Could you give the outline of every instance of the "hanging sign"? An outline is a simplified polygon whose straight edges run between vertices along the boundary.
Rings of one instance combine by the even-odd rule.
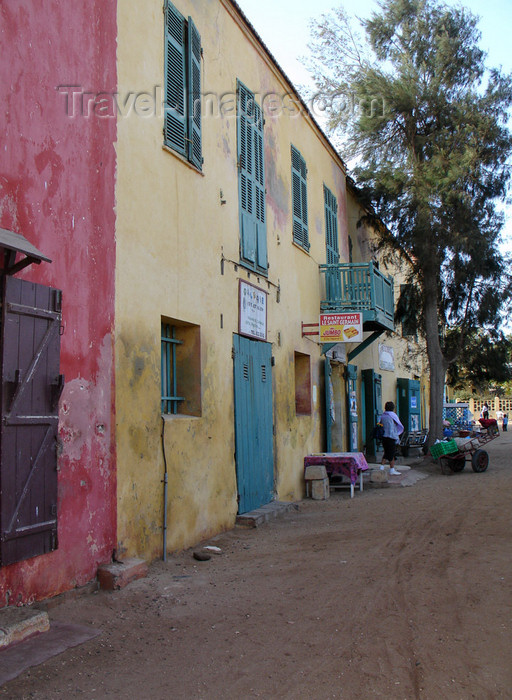
[[[267,293],[251,284],[239,279],[239,333],[259,340],[266,340],[267,336]]]
[[[319,322],[320,342],[326,343],[349,342],[362,342],[363,338],[362,319],[362,313],[342,313],[338,314],[321,314]]]

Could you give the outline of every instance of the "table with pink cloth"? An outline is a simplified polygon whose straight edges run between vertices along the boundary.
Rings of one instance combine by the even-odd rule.
[[[339,452],[333,453],[318,453],[309,455],[304,458],[304,468],[313,465],[325,465],[326,471],[329,477],[340,475],[350,479],[351,499],[354,495],[354,487],[359,478],[360,490],[363,491],[363,472],[370,469],[362,452],[345,453]]]

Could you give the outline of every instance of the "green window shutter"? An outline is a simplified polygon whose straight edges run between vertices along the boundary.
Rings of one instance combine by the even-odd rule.
[[[240,260],[255,266],[256,262],[256,245],[254,178],[253,134],[252,124],[254,116],[254,96],[242,84],[238,82],[237,129],[238,166],[239,174],[239,199],[240,221]]]
[[[188,21],[188,134],[188,158],[190,162],[200,169],[202,168],[201,108],[201,38],[191,18],[189,16]]]
[[[309,251],[308,220],[307,197],[307,170],[305,161],[298,150],[293,145],[291,149],[292,173],[292,190],[293,212],[293,241],[305,249]]]
[[[264,272],[268,269],[267,254],[264,161],[263,115],[259,106],[255,103],[254,96],[244,85],[238,82],[237,87],[238,102],[237,107],[237,139],[239,182],[240,230],[240,260],[254,269]]]
[[[254,122],[253,126],[254,142],[254,179],[255,205],[255,217],[257,245],[257,267],[265,272],[268,266],[267,253],[266,217],[265,206],[265,186],[264,163],[264,137],[263,132],[264,124],[263,113],[259,106],[254,104]]]
[[[337,223],[337,202],[336,198],[328,188],[324,184],[324,199],[325,215],[326,237],[326,260],[327,264],[335,264],[339,263],[338,230]]]
[[[187,156],[186,139],[186,120],[185,113],[186,107],[185,94],[185,19],[174,7],[171,3],[166,1],[165,12],[165,100],[164,137],[165,144],[183,155]]]
[[[339,261],[338,230],[337,221],[337,202],[336,198],[330,190],[324,184],[324,200],[325,216],[326,238],[326,263],[337,265]],[[340,299],[341,295],[341,276],[339,268],[326,270],[325,280],[326,286],[326,299],[329,301],[335,301]]]

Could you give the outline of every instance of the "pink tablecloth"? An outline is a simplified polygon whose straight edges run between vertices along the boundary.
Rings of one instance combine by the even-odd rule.
[[[369,469],[369,468],[363,453],[320,453],[308,455],[304,459],[304,467],[312,465],[325,465],[328,476],[340,474],[350,478],[351,484],[356,484],[360,473]]]

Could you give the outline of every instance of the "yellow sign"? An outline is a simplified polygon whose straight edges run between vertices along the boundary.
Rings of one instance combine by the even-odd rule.
[[[339,314],[321,314],[319,324],[320,342],[326,343],[349,342],[362,342],[363,338],[362,319],[362,313],[343,313]]]

